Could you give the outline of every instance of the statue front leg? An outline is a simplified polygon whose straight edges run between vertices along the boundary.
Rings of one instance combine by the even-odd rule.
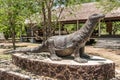
[[[74,54],[75,52],[75,57],[74,55],[75,59],[74,59],[76,62],[83,63],[89,62],[85,59],[83,59],[80,57],[81,55],[79,51],[79,47],[76,47]]]
[[[60,61],[62,59],[56,55],[54,48],[54,41],[52,39],[51,42],[50,40],[48,44],[50,45],[48,46],[50,53],[50,59],[54,61]]]
[[[91,59],[91,55],[90,57],[88,54],[86,54],[84,50],[85,50],[85,46],[84,46],[80,48],[79,51],[80,57],[84,58]]]

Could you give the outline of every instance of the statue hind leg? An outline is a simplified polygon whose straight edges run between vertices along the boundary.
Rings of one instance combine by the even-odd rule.
[[[54,47],[54,41],[53,40],[49,40],[48,45],[49,43],[48,48],[50,52],[50,59],[54,61],[60,61],[62,59],[56,55]]]
[[[84,58],[91,59],[91,55],[90,57],[88,54],[86,54],[84,50],[85,50],[85,46],[84,46],[80,48],[79,51],[80,57]]]
[[[85,59],[83,59],[80,57],[81,55],[79,51],[79,47],[77,45],[76,48],[74,52],[76,54],[74,55],[75,59],[73,59],[77,62],[82,63],[84,63],[89,62]]]

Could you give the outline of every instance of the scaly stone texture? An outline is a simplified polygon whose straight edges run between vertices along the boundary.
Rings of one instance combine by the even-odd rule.
[[[17,73],[11,71],[7,71],[3,69],[0,69],[0,80],[30,80],[30,77]]]
[[[89,65],[91,64],[85,65],[76,65],[70,64],[72,65],[64,64],[58,64],[54,63],[44,62],[40,60],[29,59],[25,57],[22,57],[19,55],[14,54],[12,57],[12,60],[14,64],[22,68],[32,72],[41,76],[45,76],[60,80],[110,80],[111,78],[115,77],[115,64],[113,63],[97,64]]]

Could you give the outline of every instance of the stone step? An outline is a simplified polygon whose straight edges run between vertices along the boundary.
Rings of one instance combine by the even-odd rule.
[[[53,79],[48,77],[40,76],[30,72],[23,70],[25,69],[20,69],[22,68],[15,66],[17,65],[12,64],[11,60],[0,60],[0,80],[55,80]]]
[[[98,38],[98,39],[94,47],[103,48],[109,48],[116,49],[120,49],[120,38]]]
[[[20,73],[19,72],[11,71],[6,70],[8,69],[0,68],[0,80],[56,80],[48,77],[40,76],[39,76],[35,74],[29,72],[29,75]],[[26,73],[28,73],[27,70]],[[35,78],[35,76],[36,76],[36,77]]]
[[[6,70],[2,68],[0,68],[0,80],[30,80],[32,79],[28,76],[15,72]]]

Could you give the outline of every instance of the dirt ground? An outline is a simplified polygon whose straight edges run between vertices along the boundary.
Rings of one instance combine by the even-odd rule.
[[[86,52],[86,53],[99,56],[109,59],[115,62],[116,66],[117,67],[115,68],[120,70],[120,50],[118,49],[110,49],[98,48],[94,48],[94,46],[86,46],[85,50]]]
[[[115,62],[115,66],[116,76],[120,76],[120,49],[108,49],[100,48],[96,48],[93,46],[86,46],[85,48],[85,52],[89,54],[103,57],[111,60]]]
[[[89,54],[94,55],[100,56],[111,60],[115,62],[116,66],[116,70],[119,76],[120,76],[120,49],[108,49],[100,48],[96,48],[93,46],[86,46],[85,48],[85,52]],[[20,46],[30,47],[34,47],[40,44],[26,43],[18,43],[15,45]],[[3,52],[9,49],[3,48],[5,49],[1,48],[0,49],[0,56],[2,54],[3,56]],[[1,44],[5,46],[9,46],[13,44],[10,43],[0,43],[1,46]]]

